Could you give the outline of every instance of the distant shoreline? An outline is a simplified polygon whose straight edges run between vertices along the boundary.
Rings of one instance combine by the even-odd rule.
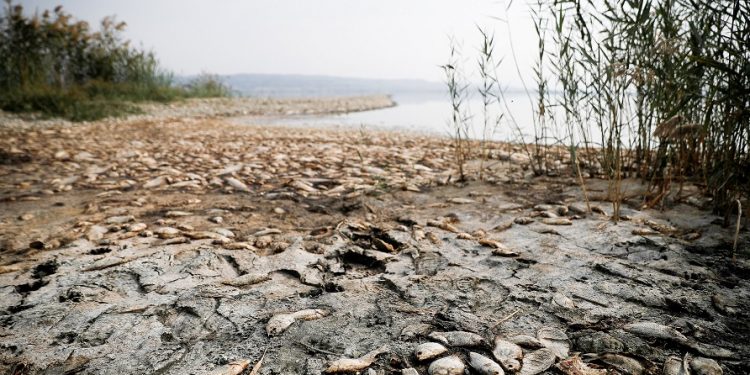
[[[69,126],[90,123],[125,123],[182,119],[195,119],[218,118],[241,116],[288,116],[341,114],[393,107],[398,104],[389,95],[366,95],[362,96],[339,96],[308,98],[273,98],[251,97],[213,98],[187,99],[165,104],[159,103],[137,103],[138,108],[142,110],[142,114],[119,117],[111,117],[95,121],[78,123],[58,118],[43,118],[35,114],[16,114],[0,111],[0,128],[9,127],[43,127],[60,125]]]

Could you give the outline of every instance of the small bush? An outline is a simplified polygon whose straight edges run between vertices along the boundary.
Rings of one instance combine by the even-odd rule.
[[[177,87],[173,82],[172,75],[161,68],[154,54],[133,48],[120,35],[127,25],[110,17],[102,19],[99,29],[95,32],[85,21],[76,21],[59,6],[52,11],[44,11],[41,15],[25,16],[22,5],[14,5],[11,0],[6,0],[7,5],[0,19],[0,109],[13,112],[38,112],[44,115],[62,117],[75,121],[92,120],[104,117],[125,115],[140,112],[133,102],[150,101],[165,102],[188,97],[226,96],[230,91],[214,76],[204,75],[188,87]]]

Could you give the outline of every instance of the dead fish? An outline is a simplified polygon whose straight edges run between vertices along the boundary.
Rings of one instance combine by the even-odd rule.
[[[687,356],[683,359],[673,356],[669,356],[666,360],[663,367],[663,375],[690,375],[690,373],[686,359],[687,359]]]
[[[552,351],[546,348],[542,348],[528,354],[523,358],[521,370],[518,374],[523,375],[536,375],[548,369],[555,363],[556,357]]]
[[[372,241],[373,244],[378,250],[389,253],[393,253],[395,251],[394,246],[378,238],[373,238]]]
[[[549,234],[561,236],[561,234],[557,231],[554,229],[550,227],[543,227],[534,229],[532,229],[536,232],[542,234]]]
[[[210,230],[215,233],[216,233],[228,238],[234,238],[236,235],[231,230],[224,228],[214,228]]]
[[[312,320],[319,319],[330,314],[327,310],[317,309],[307,309],[292,313],[278,314],[272,317],[268,322],[266,327],[266,331],[269,336],[274,336],[282,333],[297,320]]]
[[[227,364],[227,369],[220,370],[215,372],[216,375],[238,375],[244,372],[250,364],[249,360],[244,359],[242,360],[234,361]]]
[[[607,375],[607,370],[603,369],[591,368],[587,363],[583,362],[579,356],[576,355],[560,362],[557,366],[564,374],[569,375]]]
[[[192,213],[184,211],[179,211],[175,210],[173,211],[169,211],[164,214],[165,217],[171,218],[184,217],[190,216],[193,214]]]
[[[494,248],[497,249],[502,249],[506,247],[503,244],[498,241],[490,239],[484,238],[482,238],[476,241],[483,246]]]
[[[425,235],[429,241],[436,245],[440,243],[441,241],[437,235],[433,232],[427,232]]]
[[[187,232],[184,234],[185,236],[195,240],[210,239],[218,239],[225,238],[225,237],[217,233],[208,231],[195,231],[193,232]]]
[[[525,335],[515,335],[517,336],[508,337],[507,340],[512,343],[514,343],[522,347],[525,347],[531,349],[539,349],[544,347],[540,341],[536,338],[531,336]]]
[[[412,233],[412,237],[417,241],[420,241],[425,238],[425,233],[422,229],[415,226],[413,229]]]
[[[685,344],[687,346],[691,348],[700,354],[707,357],[720,358],[735,358],[735,353],[729,350],[715,346],[706,344],[693,342],[692,341]]]
[[[534,222],[534,219],[530,217],[518,217],[513,220],[513,222],[516,224],[522,225],[526,225],[530,224]]]
[[[644,223],[652,229],[664,234],[668,235],[673,233],[677,231],[678,230],[674,227],[670,225],[658,223],[654,221],[650,220],[646,220]]]
[[[236,190],[244,192],[249,192],[250,190],[246,184],[237,179],[233,177],[228,177],[224,179],[226,180],[226,182],[233,188]]]
[[[154,188],[158,187],[162,185],[167,181],[165,176],[160,176],[155,178],[144,183],[143,188],[148,189]]]
[[[695,357],[689,360],[690,369],[694,371],[694,375],[722,375],[723,371],[721,367],[718,362],[712,359],[700,357]]]
[[[604,354],[595,355],[595,358],[604,363],[615,368],[615,369],[628,375],[641,375],[645,373],[646,368],[639,360],[625,355],[613,353],[602,353]]]
[[[126,229],[130,232],[140,232],[146,229],[147,228],[147,224],[143,223],[133,223],[135,224],[131,224],[127,225]]]
[[[520,254],[508,248],[503,246],[503,247],[494,248],[492,251],[492,255],[498,256],[511,257],[515,257],[519,255]]]
[[[437,360],[431,363],[428,369],[428,375],[463,375],[465,370],[465,366],[459,357],[455,356],[449,356]]]
[[[222,245],[225,249],[232,250],[250,250],[254,251],[258,249],[253,246],[253,245],[246,242],[232,242],[228,243],[222,243]]]
[[[545,218],[541,221],[545,224],[550,225],[572,225],[573,223],[570,219],[566,218]]]
[[[496,360],[508,371],[515,372],[521,368],[521,360],[523,357],[523,352],[520,346],[509,341],[496,337],[494,341],[495,346],[494,347],[492,353]]]
[[[447,348],[438,343],[430,342],[418,345],[415,350],[415,357],[420,361],[431,359],[439,356],[447,352]]]
[[[495,231],[503,231],[508,229],[512,227],[513,223],[513,221],[507,221],[509,222],[502,223],[496,226],[491,230]]]
[[[265,236],[269,235],[280,234],[283,232],[281,230],[274,228],[267,228],[258,231],[252,234],[252,236],[257,237]]]
[[[270,280],[269,274],[257,274],[249,273],[238,277],[221,281],[222,284],[237,287],[241,286],[245,286],[257,284],[264,281]]]
[[[489,358],[479,354],[473,352],[469,352],[469,365],[481,375],[504,375],[504,372],[500,365],[495,362]]]
[[[569,309],[573,309],[576,307],[574,301],[568,297],[561,293],[558,292],[553,295],[552,299],[553,303],[561,307],[567,308]]]
[[[165,240],[160,243],[162,245],[170,245],[185,244],[190,243],[190,239],[186,237],[180,236],[181,237],[176,237],[170,238]]]
[[[460,347],[474,347],[482,345],[484,342],[484,338],[475,333],[464,331],[451,331],[449,332],[432,332],[428,337],[449,346]]]
[[[542,345],[553,352],[558,359],[566,359],[569,355],[570,344],[567,335],[561,330],[550,327],[543,327],[537,331],[537,337]]]
[[[471,234],[463,232],[459,233],[458,233],[456,237],[458,239],[468,240],[472,240],[473,238],[473,236]]]
[[[658,339],[675,342],[682,344],[686,344],[691,341],[676,329],[653,322],[638,322],[634,323],[628,324],[622,328],[626,331],[645,338]]]
[[[599,207],[601,206],[592,205],[590,208],[592,212],[597,213],[604,215],[607,215],[603,208]]]
[[[135,218],[131,215],[127,215],[125,216],[115,216],[107,218],[105,221],[106,224],[124,224],[135,220]]]
[[[634,235],[647,236],[653,235],[657,235],[661,234],[659,232],[649,228],[636,228],[632,230],[632,234]]]
[[[458,228],[451,224],[446,222],[441,222],[433,220],[428,221],[426,225],[436,227],[449,232],[455,233],[459,233],[461,232]]]
[[[458,198],[452,198],[448,200],[449,203],[460,204],[465,204],[476,203],[476,201],[472,199],[464,198],[456,197]]]
[[[163,239],[167,239],[176,237],[180,235],[180,231],[178,229],[170,227],[161,227],[154,230],[154,234],[156,234],[159,238]]]
[[[342,358],[335,361],[331,362],[325,372],[328,373],[338,373],[355,372],[360,371],[368,367],[376,360],[377,356],[388,351],[388,346],[382,346],[358,358]]]

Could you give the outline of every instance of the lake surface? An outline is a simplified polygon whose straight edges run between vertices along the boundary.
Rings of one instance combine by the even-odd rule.
[[[455,132],[451,125],[452,109],[445,85],[441,83],[415,80],[378,80],[336,77],[244,74],[222,77],[239,95],[257,97],[285,97],[348,96],[382,94],[389,94],[397,104],[395,107],[338,115],[285,117],[273,118],[240,118],[232,120],[238,123],[263,123],[294,126],[327,126],[390,130],[406,130],[447,136]],[[531,99],[525,92],[517,90],[507,90],[503,101],[489,105],[487,139],[518,142],[533,142],[535,135],[534,123],[535,103],[534,92]],[[469,138],[482,139],[484,124],[484,108],[476,89],[469,89],[464,108],[468,116]],[[558,126],[548,126],[545,143],[550,144],[558,142],[568,143],[561,109],[553,107],[546,109],[548,116],[553,113],[559,121]],[[556,101],[553,93],[550,101]]]
[[[447,136],[453,132],[451,124],[452,113],[450,99],[443,93],[414,93],[390,94],[397,105],[389,108],[335,115],[282,117],[260,120],[264,123],[299,126],[349,126],[359,128],[387,130],[407,130]],[[488,108],[488,138],[496,140],[520,140],[519,134],[523,134],[529,141],[533,136],[533,113],[528,97],[524,94],[506,95],[507,107],[493,102]],[[483,104],[479,98],[468,99],[466,108],[469,118],[469,134],[471,138],[481,139],[484,125]],[[258,119],[246,119],[242,121],[258,123]],[[502,112],[500,122],[495,121]],[[515,121],[511,120],[511,114]]]

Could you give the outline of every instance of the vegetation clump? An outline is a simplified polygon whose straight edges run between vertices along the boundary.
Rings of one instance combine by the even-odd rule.
[[[583,186],[582,169],[607,178],[610,183],[608,199],[612,201],[616,221],[623,198],[621,184],[624,177],[637,176],[647,182],[649,189],[643,197],[642,207],[661,207],[667,199],[674,201],[688,197],[682,192],[685,182],[698,186],[711,198],[714,209],[728,218],[741,200],[750,198],[750,7],[746,1],[735,0],[718,2],[703,0],[605,0],[598,2],[587,0],[537,0],[531,10],[539,43],[534,72],[536,100],[531,100],[534,113],[534,138],[527,148],[533,170],[538,176],[547,172],[555,155],[548,152],[553,145],[566,147],[570,151],[571,174],[577,175]],[[458,97],[450,79],[455,72],[447,71],[449,92],[453,98]],[[494,89],[499,103],[502,98],[502,90]],[[463,155],[458,162],[462,165],[467,157]],[[484,45],[487,40],[486,32],[482,31]],[[460,154],[467,147],[457,147]]]
[[[109,116],[116,116],[140,112],[134,102],[151,101],[164,102],[189,97],[226,96],[230,91],[214,76],[204,75],[185,86],[175,86],[172,74],[160,67],[154,54],[131,46],[121,35],[126,26],[126,22],[118,22],[113,16],[102,19],[99,29],[95,31],[86,21],[77,21],[60,6],[31,16],[25,15],[23,7],[6,0],[6,6],[0,18],[0,109],[11,112],[38,112],[46,116],[55,116],[77,121],[92,120]]]

